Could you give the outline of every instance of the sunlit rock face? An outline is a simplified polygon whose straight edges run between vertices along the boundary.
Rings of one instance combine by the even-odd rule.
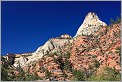
[[[51,53],[60,52],[60,50],[65,48],[68,44],[69,47],[70,45],[71,44],[73,40],[70,39],[73,37],[69,36],[71,35],[65,34],[63,35],[62,35],[59,37],[49,39],[44,45],[39,47],[33,54],[32,56],[28,57],[28,61],[24,64],[29,64],[36,61],[40,59],[45,55],[49,55]]]
[[[31,63],[35,62],[40,59],[45,55],[50,55],[48,54],[53,53],[57,52],[55,53],[60,53],[61,50],[65,50],[62,52],[65,52],[69,50],[70,46],[73,42],[75,39],[76,38],[72,38],[70,35],[66,34],[64,34],[60,36],[55,38],[51,38],[42,46],[38,47],[38,49],[34,52],[30,55],[32,56],[24,57],[22,59],[21,55],[19,58],[15,59],[16,61],[20,61],[21,68],[22,67],[28,65]],[[76,37],[80,36],[81,35],[90,35],[95,33],[93,32],[95,32],[101,28],[103,28],[99,26],[107,26],[106,23],[102,22],[95,13],[89,12],[91,13],[88,13],[83,22],[83,23],[79,28],[75,36]],[[16,68],[19,64],[17,62],[13,65],[15,65]]]
[[[72,37],[71,36],[67,34],[64,34],[60,36],[61,38],[66,39],[71,39]]]
[[[15,61],[14,66],[16,67],[20,67],[18,66],[23,67],[24,66],[28,59],[24,57],[21,56],[20,58],[15,58]]]
[[[29,57],[30,57],[35,53],[24,53],[20,54],[15,54],[15,58],[13,66],[16,67],[20,67],[18,66],[22,67],[26,65],[26,63],[29,59]]]
[[[36,62],[37,61],[43,57],[45,55],[49,55],[49,54],[57,52],[58,54],[61,50],[62,49],[63,49],[67,51],[66,48],[68,49],[71,47],[69,47],[72,42],[73,41],[71,36],[67,34],[64,34],[59,37],[54,38],[50,38],[43,46],[38,47],[38,48],[35,52],[31,53],[17,54],[16,55],[14,66],[16,67],[20,66],[23,67],[31,64],[32,63]],[[69,48],[66,47],[67,45],[68,47]]]
[[[99,75],[101,71],[103,75],[104,72],[107,72],[103,69],[107,67],[108,67],[113,69],[121,73],[121,37],[120,39],[121,33],[121,26],[120,22],[117,23],[110,26],[108,26],[98,18],[98,16],[94,13],[90,12],[86,17],[83,23],[78,30],[77,34],[73,38],[69,35],[68,34],[64,34],[58,37],[52,38],[51,38],[47,41],[46,41],[44,45],[38,47],[38,49],[31,53],[11,54],[6,55],[8,56],[3,56],[6,60],[7,62],[0,62],[3,64],[8,62],[10,65],[14,65],[10,67],[12,67],[14,71],[18,71],[15,68],[21,67],[25,72],[27,71],[31,74],[35,74],[44,80],[49,80],[47,77],[47,70],[51,75],[50,79],[54,81],[62,81],[67,80],[65,81],[71,80],[74,76],[72,69],[78,70],[80,71],[81,70],[88,74],[89,75],[94,74]],[[65,74],[67,75],[65,78]]]
[[[121,57],[120,52],[116,52],[118,51],[122,51],[120,50],[121,48],[121,36],[120,38],[121,32],[121,25],[120,23],[118,24],[114,24],[111,28],[108,26],[101,27],[94,35],[95,36],[99,36],[99,38],[86,36],[78,36],[75,41],[74,40],[73,46],[71,50],[70,60],[72,64],[72,67],[75,69],[80,70],[89,69],[90,64],[92,67],[94,63],[94,59],[95,60],[99,61],[100,65],[100,69],[103,66],[118,70],[120,73],[121,71],[121,64],[120,66],[121,59],[120,61]]]
[[[70,50],[71,45],[73,42],[74,40],[75,42],[75,38],[73,38],[69,35],[68,34],[64,34],[60,36],[55,38],[51,38],[43,45],[39,47],[38,48],[36,51],[30,54],[31,53],[27,54],[22,54],[25,55],[29,55],[25,57],[21,57],[21,55],[18,55],[18,58],[15,59],[15,63],[14,66],[17,67],[20,63],[21,68],[22,67],[23,67],[30,64],[35,62],[42,58],[44,55],[48,55],[57,52],[55,53],[60,53],[60,51],[64,52],[68,52],[66,51]],[[103,28],[99,26],[107,26],[106,23],[102,22],[95,13],[89,12],[91,13],[88,13],[84,20],[82,25],[79,28],[75,36],[76,37],[80,36],[81,35],[89,35],[93,34],[101,28]],[[18,63],[19,61],[19,64]]]
[[[94,12],[89,12],[91,13],[88,13],[84,20],[82,24],[79,28],[75,36],[73,37],[76,37],[82,35],[92,35],[97,31],[103,26],[107,26],[108,25],[104,22],[102,22]]]

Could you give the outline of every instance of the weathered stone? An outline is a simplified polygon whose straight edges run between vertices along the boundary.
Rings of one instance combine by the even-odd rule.
[[[88,13],[88,14],[85,18],[82,25],[80,26],[75,36],[76,37],[82,35],[92,35],[97,31],[103,26],[107,26],[107,24],[101,21],[98,17],[94,12],[92,12]]]

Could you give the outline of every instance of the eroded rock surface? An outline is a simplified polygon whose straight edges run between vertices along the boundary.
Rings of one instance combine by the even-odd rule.
[[[88,35],[86,36],[92,35],[97,31],[103,26],[107,26],[108,25],[104,22],[102,22],[94,12],[89,12],[91,13],[88,13],[84,20],[82,24],[79,28],[75,36],[76,37],[82,35]]]

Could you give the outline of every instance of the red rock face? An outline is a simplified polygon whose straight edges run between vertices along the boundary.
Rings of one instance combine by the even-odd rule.
[[[73,77],[73,73],[70,72],[69,69],[61,69],[61,65],[58,60],[58,63],[57,61],[60,56],[58,55],[62,55],[61,62],[66,63],[66,59],[67,60],[71,63],[67,63],[71,65],[73,69],[81,70],[94,69],[99,62],[99,66],[97,66],[97,70],[100,71],[104,67],[108,67],[113,68],[121,72],[120,59],[121,42],[120,35],[120,24],[115,24],[111,27],[106,27],[108,26],[103,27],[96,32],[93,36],[79,36],[74,39],[76,40],[72,40],[72,42],[69,46],[68,44],[60,49],[60,52],[61,50],[62,54],[60,54],[57,52],[54,54],[45,55],[44,57],[37,61],[29,65],[30,66],[23,67],[24,70],[28,70],[29,72],[33,74],[37,74],[39,77],[45,79],[43,80],[48,80],[49,78],[47,78],[47,70],[50,74],[50,78],[54,78],[52,79],[54,80],[71,80],[71,77]],[[71,53],[69,56],[65,56],[69,54],[66,54],[64,57],[63,54],[69,51]],[[68,75],[67,78],[66,78],[62,75],[66,74]],[[19,74],[17,73],[19,72],[15,71],[14,70],[15,74]]]
[[[121,46],[120,31],[120,26],[122,25],[118,24],[115,24],[111,27],[103,27],[94,34],[93,37],[81,36],[77,37],[72,48],[71,53],[70,60],[74,68],[75,69],[79,70],[80,69],[89,69],[89,66],[93,64],[94,60],[97,60],[100,64],[101,65],[107,65],[108,67],[115,68],[117,70],[121,71],[120,60],[120,55],[119,55],[120,53],[116,51],[121,51],[116,49],[118,48],[119,50]]]
[[[50,72],[52,77],[57,77],[61,75],[63,75],[61,68],[60,70],[60,65],[55,62],[53,57],[47,57],[49,56],[45,57],[43,58],[45,59],[42,59],[37,62],[29,67],[28,68],[30,73],[35,74],[36,73],[39,77],[43,78],[46,77],[46,70]],[[59,78],[55,78],[55,80],[58,79],[56,80],[61,80],[65,78],[61,77]],[[26,69],[27,71],[27,67],[25,67]]]

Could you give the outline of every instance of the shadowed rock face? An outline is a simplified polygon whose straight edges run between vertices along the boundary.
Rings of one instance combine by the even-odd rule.
[[[88,13],[84,20],[82,24],[79,28],[75,36],[73,37],[76,37],[82,35],[91,35],[92,33],[92,35],[98,30],[102,27],[100,26],[107,26],[107,24],[101,21],[98,17],[94,12],[89,12],[91,13]]]
[[[11,65],[14,64],[15,56],[14,54],[7,54],[7,59],[8,61]]]

